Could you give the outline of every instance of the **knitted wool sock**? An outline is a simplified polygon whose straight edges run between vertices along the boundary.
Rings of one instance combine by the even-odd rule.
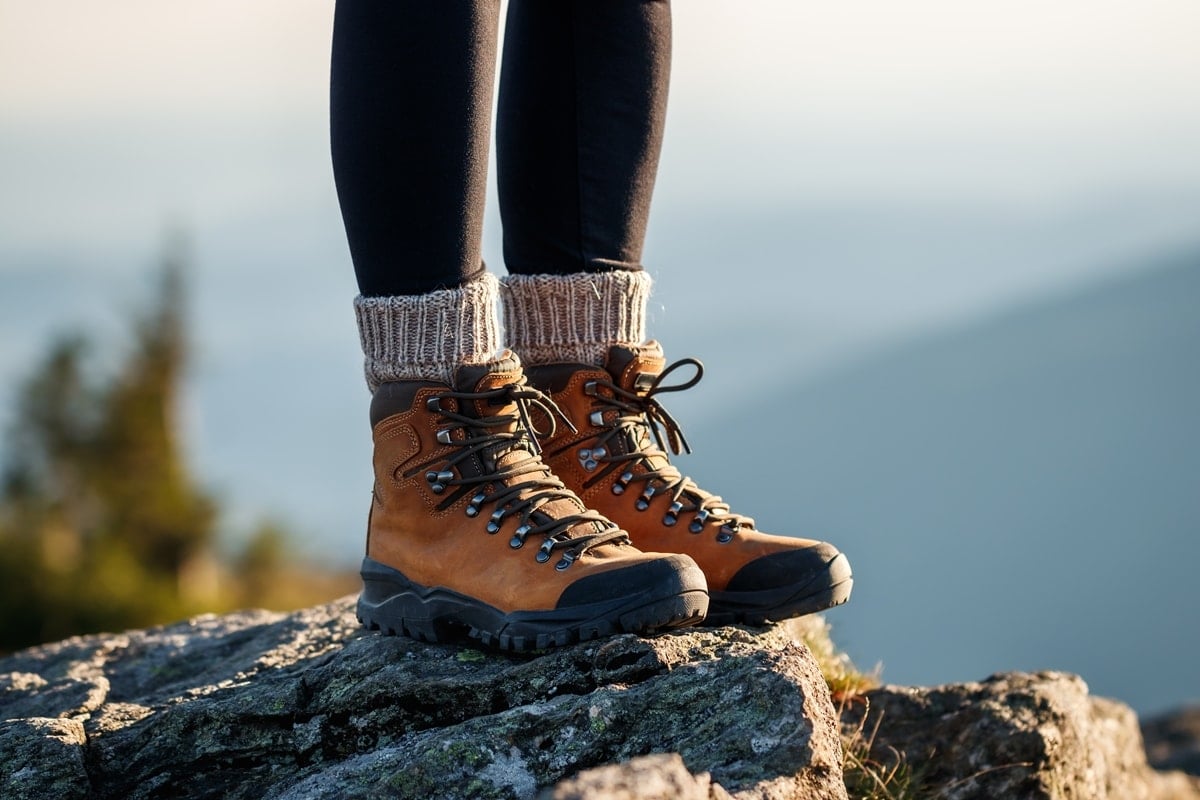
[[[602,366],[608,350],[614,344],[641,344],[645,339],[646,311],[652,280],[644,271],[615,270],[606,272],[559,275],[509,275],[501,278],[501,293],[508,343],[528,366],[553,363],[579,363]]]
[[[489,363],[494,360],[501,344],[496,309],[498,282],[491,273],[458,288],[413,295],[355,298],[354,305],[365,362],[365,373],[368,386],[373,393],[382,382],[405,380],[429,380],[453,384],[456,369],[461,365]]]

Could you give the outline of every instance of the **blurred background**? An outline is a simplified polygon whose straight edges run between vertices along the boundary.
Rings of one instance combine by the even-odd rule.
[[[1146,713],[1200,698],[1200,177],[1200,7],[1190,0],[804,3],[759,0],[750,12],[712,0],[677,3],[671,111],[645,261],[657,280],[650,327],[672,356],[704,359],[707,380],[671,405],[697,451],[680,466],[768,530],[830,538],[850,555],[858,579],[852,603],[829,614],[837,640],[861,666],[882,662],[885,681],[922,684],[975,679],[1007,669],[1068,669]],[[0,0],[0,419],[4,484],[0,512],[0,651],[83,631],[147,624],[241,605],[298,606],[355,590],[370,484],[367,397],[351,309],[355,288],[329,168],[326,107],[332,2]],[[491,197],[484,255],[499,270],[499,226]]]

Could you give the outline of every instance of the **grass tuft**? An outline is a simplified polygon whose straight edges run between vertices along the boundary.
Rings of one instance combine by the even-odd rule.
[[[823,617],[815,615],[789,620],[785,623],[793,637],[807,646],[814,656],[829,688],[835,703],[842,703],[880,686],[881,665],[876,665],[872,670],[864,672],[855,666],[848,655],[838,649],[833,642],[831,635],[831,626]]]
[[[796,640],[804,643],[813,654],[828,686],[842,724],[843,766],[845,784],[850,800],[916,800],[926,795],[920,775],[907,761],[905,754],[891,747],[885,748],[883,759],[879,758],[875,745],[881,721],[878,715],[870,714],[867,692],[880,686],[881,664],[868,671],[859,670],[847,655],[838,649],[832,640],[830,624],[821,616],[811,615],[784,623]],[[847,721],[846,709],[853,705],[863,707],[863,714],[852,715],[858,721]],[[868,720],[874,721],[868,728]]]

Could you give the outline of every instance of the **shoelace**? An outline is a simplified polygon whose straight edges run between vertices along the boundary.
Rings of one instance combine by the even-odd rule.
[[[610,542],[629,542],[628,535],[598,512],[588,509],[558,518],[540,509],[554,500],[568,500],[583,509],[575,494],[565,487],[542,460],[536,434],[552,435],[557,428],[556,417],[571,425],[550,396],[526,384],[512,384],[482,392],[446,391],[428,399],[427,408],[449,423],[437,431],[438,442],[457,446],[459,451],[434,469],[440,458],[416,466],[403,473],[407,479],[423,471],[433,493],[440,495],[448,493],[437,507],[443,511],[474,489],[464,513],[475,518],[484,506],[495,506],[485,530],[490,534],[498,534],[506,517],[517,516],[518,523],[509,545],[518,550],[529,536],[545,536],[534,558],[541,563],[549,560],[556,549],[563,551],[556,568],[565,569],[587,551]],[[466,403],[516,404],[517,413],[474,417],[443,407],[443,400],[457,400],[460,408]],[[530,416],[531,407],[540,410],[550,422],[550,431],[535,431]],[[525,450],[532,456],[500,467],[501,457],[516,450]],[[572,527],[590,522],[593,532],[571,535]],[[462,429],[464,438],[454,438],[454,431]],[[493,484],[492,492],[484,491],[487,484]]]
[[[669,527],[677,523],[680,513],[694,514],[687,530],[699,534],[709,522],[721,524],[716,538],[722,542],[729,542],[739,527],[754,528],[753,518],[733,513],[721,497],[706,492],[669,462],[668,447],[674,455],[692,452],[679,424],[656,399],[655,395],[686,390],[696,385],[703,377],[703,365],[698,359],[688,357],[675,362],[663,370],[644,392],[631,392],[609,380],[601,379],[585,383],[585,392],[594,397],[600,408],[591,415],[593,424],[607,424],[610,429],[598,437],[588,453],[588,459],[609,464],[584,484],[589,487],[623,466],[624,470],[611,487],[614,494],[623,494],[632,482],[645,482],[645,487],[636,502],[638,510],[646,510],[653,496],[660,492],[669,493],[671,502],[662,522]],[[671,385],[663,383],[669,374],[684,366],[695,367],[695,375],[683,383]],[[615,454],[609,443],[624,435],[633,452]],[[615,409],[620,413],[610,423],[602,423],[604,411]],[[646,470],[635,475],[632,467],[642,464]],[[664,465],[655,469],[655,461]]]

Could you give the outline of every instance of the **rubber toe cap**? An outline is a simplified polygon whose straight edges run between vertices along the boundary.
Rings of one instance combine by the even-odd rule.
[[[730,579],[726,592],[753,592],[788,586],[803,586],[823,578],[831,586],[851,577],[849,563],[836,547],[826,542],[819,542],[810,546],[781,551],[755,559],[744,566]]]
[[[567,586],[560,596],[556,608],[587,605],[625,597],[633,598],[641,595],[663,597],[707,590],[707,585],[702,571],[690,557],[683,555],[670,555],[586,576]]]

